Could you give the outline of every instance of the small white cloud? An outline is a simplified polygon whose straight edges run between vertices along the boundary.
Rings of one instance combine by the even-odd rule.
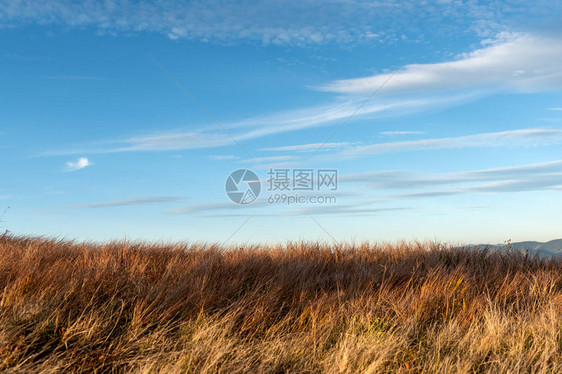
[[[94,164],[87,159],[88,158],[82,157],[75,162],[68,161],[65,165],[65,171],[69,172],[74,171],[80,170],[92,165]]]

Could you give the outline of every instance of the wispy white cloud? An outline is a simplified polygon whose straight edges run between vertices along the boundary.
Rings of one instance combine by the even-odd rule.
[[[556,108],[548,108],[548,110],[555,111],[562,111],[562,107],[560,108],[554,107]]]
[[[424,32],[440,35],[452,34],[452,30],[464,31],[468,29],[478,33],[485,34],[505,28],[502,24],[508,19],[513,21],[519,15],[548,14],[561,7],[554,1],[536,0],[532,6],[524,2],[508,0],[506,5],[481,2],[421,2],[414,0],[359,1],[353,0],[325,0],[321,2],[292,0],[259,2],[244,0],[234,2],[217,0],[196,1],[150,0],[139,2],[131,0],[109,1],[89,1],[55,0],[30,2],[17,0],[5,0],[0,3],[0,27],[14,27],[31,23],[43,25],[62,24],[71,27],[93,26],[101,33],[119,33],[158,32],[173,39],[182,38],[227,43],[239,40],[252,40],[267,44],[316,44],[338,42],[347,44],[358,41],[379,42],[392,42],[404,39],[418,39],[422,25],[432,25],[424,28]]]
[[[559,67],[562,66],[562,43],[560,37],[534,35],[521,33],[513,34],[503,33],[494,39],[491,44],[468,53],[460,54],[455,61],[427,64],[410,64],[392,77],[385,86],[384,94],[405,94],[470,89],[481,89],[502,90],[514,92],[534,92],[562,87],[562,72]],[[366,77],[334,81],[317,88],[321,90],[349,94],[363,94],[373,92],[390,78],[390,72]]]
[[[250,163],[262,163],[279,162],[295,160],[298,157],[288,155],[284,155],[282,156],[277,156],[261,157],[249,159],[247,159],[239,161],[239,162]]]
[[[342,151],[323,156],[330,159],[354,158],[363,157],[368,155],[415,151],[447,149],[473,148],[484,147],[503,147],[507,146],[516,147],[526,146],[527,147],[543,145],[559,144],[562,143],[562,129],[554,128],[533,128],[529,129],[525,129],[485,133],[452,137],[448,137],[406,141],[380,143],[368,145],[361,145],[347,148]]]
[[[234,155],[212,155],[207,157],[212,160],[219,161],[236,160],[240,158],[241,157]]]
[[[558,38],[526,34],[506,34],[487,42],[487,46],[465,54],[454,61],[435,64],[409,64],[403,72],[398,72],[384,87],[377,99],[367,103],[355,114],[364,99],[356,94],[371,93],[390,77],[387,73],[364,78],[337,81],[323,85],[321,89],[345,94],[328,104],[295,110],[289,110],[262,116],[258,116],[222,124],[239,143],[251,140],[282,133],[338,124],[353,116],[354,121],[386,116],[402,116],[430,109],[459,104],[487,95],[493,90],[540,91],[562,86],[562,44]],[[235,144],[233,139],[215,126],[211,126],[195,130],[167,132],[132,137],[114,141],[95,147],[49,152],[50,155],[63,154],[174,150],[219,147]],[[399,147],[424,149],[447,148],[457,148],[456,144],[448,147],[438,140],[397,143],[346,148],[343,154],[348,156],[354,153],[379,153],[392,152]],[[312,145],[290,146],[274,149],[278,150],[306,151]],[[460,140],[471,141],[475,144],[486,140],[468,137]],[[323,150],[340,147],[341,143],[329,143]],[[383,135],[405,135],[408,133],[386,131]],[[497,135],[505,139],[507,133]]]
[[[328,205],[322,205],[303,207],[287,212],[287,215],[302,215],[311,214],[315,216],[318,215],[367,215],[371,216],[384,213],[397,212],[415,209],[411,207],[384,207],[366,203],[362,201],[358,201],[353,203]]]
[[[385,131],[377,133],[380,135],[391,136],[410,135],[414,135],[425,134],[425,132],[423,131]]]
[[[359,143],[343,142],[339,142],[337,143],[312,143],[306,144],[294,145],[275,147],[263,148],[259,150],[264,151],[292,151],[301,152],[316,151],[321,145],[323,150],[327,150],[340,148],[344,148],[353,144],[357,144]]]
[[[92,165],[94,164],[87,159],[89,158],[82,157],[75,161],[70,161],[65,164],[65,168],[64,170],[69,172],[74,171],[80,170]]]
[[[317,215],[358,215],[384,213],[414,209],[410,207],[394,206],[383,206],[372,200],[368,201],[361,200],[357,201],[351,201],[344,203],[339,202],[336,197],[335,203],[329,204],[301,204],[298,206],[288,206],[281,204],[270,204],[265,200],[261,199],[255,202],[250,206],[241,206],[227,202],[223,203],[218,203],[198,204],[172,209],[166,212],[168,214],[201,214],[207,217],[232,217],[243,216],[247,217],[250,213],[253,216],[306,216],[310,214]]]
[[[281,133],[337,124],[353,115],[362,101],[350,98],[346,101],[297,110],[290,110],[269,115],[256,117],[229,123],[222,123],[238,142],[260,138]],[[58,155],[82,153],[103,153],[145,151],[176,150],[220,147],[235,144],[231,137],[213,125],[204,129],[182,132],[166,132],[143,136],[137,136],[87,148],[69,149],[46,152],[45,155]],[[390,100],[379,100],[363,106],[360,112],[355,115],[353,119],[368,119],[377,116],[400,116],[446,105],[451,105],[473,99],[476,95],[470,94],[459,94],[437,97],[413,98],[394,98]]]
[[[398,170],[378,171],[340,176],[340,184],[356,183],[363,184],[371,191],[398,190],[409,190],[409,192],[390,195],[391,198],[401,199],[439,197],[471,193],[498,193],[548,190],[559,190],[562,185],[562,160],[508,167],[445,173],[427,173],[405,170]]]
[[[114,207],[127,206],[142,205],[160,203],[170,203],[182,201],[186,197],[170,196],[146,196],[144,197],[136,197],[97,203],[85,204],[72,205],[55,208],[56,209],[78,209],[101,208]]]
[[[217,203],[212,203],[196,204],[174,208],[169,210],[164,213],[168,214],[182,214],[201,213],[205,213],[214,211],[235,210],[241,210],[247,213],[249,208],[257,208],[267,206],[267,201],[260,199],[248,206],[242,205],[238,205],[228,201]]]
[[[266,198],[261,198],[249,206],[241,206],[228,202],[197,204],[175,208],[165,212],[169,214],[203,214],[210,217],[248,216],[250,214],[258,216],[296,216],[309,214],[352,215],[387,213],[415,209],[415,206],[403,206],[398,201],[403,200],[437,198],[465,194],[488,193],[505,193],[535,191],[562,190],[562,160],[506,167],[456,172],[434,173],[406,170],[397,170],[377,171],[339,176],[339,190],[332,193],[336,198],[336,204],[325,204],[289,206],[268,204]],[[366,189],[357,189],[358,184]],[[380,192],[387,192],[386,196]]]

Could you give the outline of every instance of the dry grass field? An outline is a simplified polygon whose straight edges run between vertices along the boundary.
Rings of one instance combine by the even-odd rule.
[[[220,248],[212,245],[117,242],[104,245],[0,235],[0,370],[6,372],[37,373],[66,372],[221,373],[482,373],[551,373],[562,372],[562,260],[531,257],[515,252],[494,252],[429,243],[375,244],[334,246],[311,243],[297,243],[266,247]]]

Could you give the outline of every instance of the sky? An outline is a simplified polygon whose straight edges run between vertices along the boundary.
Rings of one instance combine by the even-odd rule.
[[[546,241],[562,237],[562,34],[560,1],[358,1],[354,0],[286,1],[34,1],[6,0],[0,4],[0,229],[17,234],[93,241],[116,240],[198,241],[224,244],[305,241],[339,242],[432,240],[460,244],[531,240]]]

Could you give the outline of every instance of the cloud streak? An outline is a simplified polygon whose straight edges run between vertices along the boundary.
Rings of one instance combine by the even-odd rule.
[[[262,200],[258,200],[250,206],[237,206],[231,203],[218,203],[202,204],[183,207],[171,210],[166,213],[171,214],[187,214],[210,213],[212,214],[205,214],[206,217],[219,217],[262,216],[278,217],[283,216],[290,216],[325,215],[360,215],[384,213],[415,209],[411,207],[386,207],[376,206],[374,202],[356,201],[343,204],[339,203],[335,204],[307,205],[300,204],[300,206],[291,208],[284,205],[270,204]],[[225,212],[225,213],[211,213],[219,211]],[[253,208],[250,214],[248,208]],[[262,208],[256,212],[256,208]]]
[[[238,142],[256,139],[277,134],[337,124],[348,118],[357,110],[361,101],[349,98],[344,102],[338,102],[320,106],[296,110],[292,110],[223,124]],[[48,156],[82,153],[107,153],[149,151],[159,151],[210,148],[221,147],[234,144],[232,138],[214,126],[202,129],[183,132],[166,132],[143,136],[139,136],[108,142],[104,144],[87,148],[59,150],[43,153]],[[473,94],[461,94],[444,97],[409,98],[386,100],[381,100],[365,105],[354,119],[369,119],[378,116],[401,116],[442,106],[457,104],[474,98]],[[342,143],[331,143],[335,147]]]
[[[195,204],[171,209],[164,213],[176,215],[186,214],[195,215],[203,214],[209,217],[231,217],[252,215],[261,216],[297,216],[309,214],[318,215],[362,215],[383,214],[399,211],[418,209],[414,206],[403,206],[397,202],[403,200],[436,198],[473,193],[507,193],[531,191],[562,190],[562,160],[548,162],[508,167],[445,173],[426,173],[404,170],[379,171],[339,176],[340,189],[333,194],[337,199],[337,204],[304,204],[289,206],[282,204],[268,204],[267,198],[261,198],[249,206],[240,206],[227,201],[216,203]],[[342,202],[342,198],[348,198],[352,201]],[[356,183],[366,188],[356,188]],[[363,191],[364,195],[359,195],[357,191]],[[388,194],[381,195],[381,191]]]
[[[487,89],[514,92],[534,92],[562,87],[562,72],[559,67],[562,63],[562,44],[558,37],[523,34],[503,34],[493,41],[488,41],[491,45],[458,56],[456,61],[428,64],[408,64],[403,71],[395,74],[385,86],[384,94],[410,94],[424,92],[440,92],[464,89]],[[352,79],[334,81],[318,87],[320,90],[348,94],[366,94],[372,92],[382,85],[392,74],[388,73]]]
[[[390,197],[397,199],[425,198],[440,197],[471,193],[496,193],[553,190],[559,190],[562,185],[562,160],[510,167],[477,170],[461,172],[432,174],[402,170],[381,171],[340,176],[340,184],[355,183],[362,184],[371,191],[408,190],[412,192],[394,194]]]
[[[170,203],[182,201],[186,197],[170,196],[147,196],[145,197],[136,197],[117,200],[106,202],[87,204],[82,204],[60,207],[57,209],[80,209],[103,208],[116,207],[141,205],[161,203]]]
[[[327,104],[296,110],[289,110],[268,115],[254,117],[222,124],[239,143],[283,133],[339,124],[351,117],[355,120],[365,120],[390,116],[403,116],[430,109],[460,104],[500,90],[514,92],[542,91],[562,87],[562,43],[557,38],[527,34],[504,34],[491,41],[487,41],[485,47],[461,55],[457,60],[434,64],[412,64],[394,75],[374,101],[369,102],[354,116],[357,109],[363,103],[365,94],[373,92],[389,79],[389,74],[381,74],[369,77],[336,81],[321,85],[319,89],[345,95]],[[70,149],[45,153],[48,155],[74,154],[83,152],[98,153],[180,150],[222,147],[234,144],[232,138],[213,125],[193,130],[155,133],[116,140],[86,149]],[[322,150],[344,148],[338,155],[346,157],[411,150],[458,148],[488,146],[497,146],[502,141],[518,141],[523,136],[545,140],[544,134],[559,136],[546,129],[535,129],[518,135],[517,131],[474,136],[346,147],[344,143],[328,143]],[[264,148],[273,151],[308,151],[311,144]],[[414,135],[414,131],[385,131],[380,135]]]
[[[278,156],[262,157],[249,159],[241,160],[238,162],[245,163],[263,163],[280,162],[291,161],[296,159],[296,157],[294,156],[284,155],[282,156]]]
[[[273,151],[277,152],[279,151],[302,152],[309,152],[316,151],[321,145],[324,150],[343,148],[353,145],[358,143],[342,142],[337,143],[314,143],[295,145],[275,147],[263,148],[259,150],[264,151]]]
[[[391,136],[411,135],[418,135],[425,134],[425,132],[423,131],[385,131],[377,133],[380,135]]]
[[[333,159],[339,159],[344,158],[351,159],[370,155],[417,151],[439,150],[448,149],[505,147],[524,146],[528,147],[535,146],[542,146],[562,143],[562,129],[552,128],[533,128],[529,129],[525,129],[504,131],[461,136],[394,142],[380,143],[368,145],[361,145],[347,148],[339,152],[324,156],[324,158]]]

